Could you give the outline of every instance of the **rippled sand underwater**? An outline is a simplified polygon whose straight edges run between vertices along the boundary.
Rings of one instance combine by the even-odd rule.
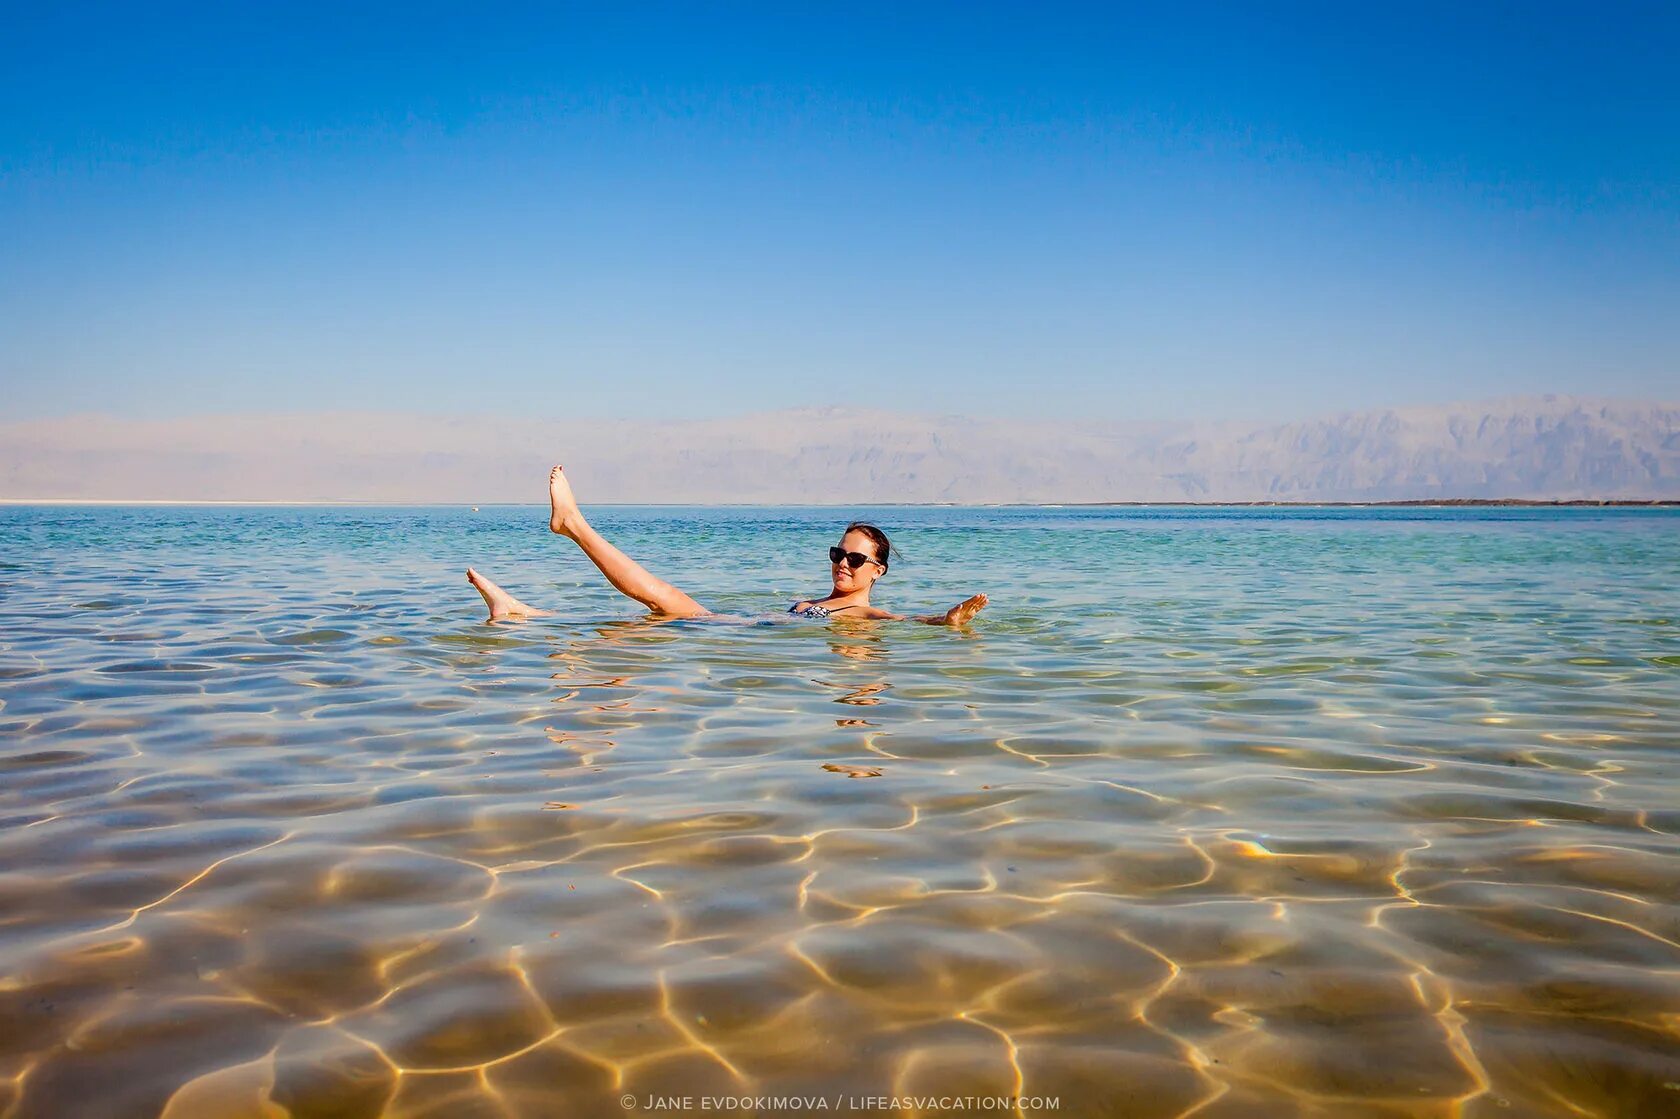
[[[877,600],[921,611],[985,589],[994,605],[965,633],[904,624],[648,624],[530,509],[9,508],[0,521],[0,1116],[575,1116],[672,1113],[711,1097],[819,1097],[838,1114],[1013,1114],[1141,1117],[1680,1116],[1680,517],[1669,511],[1344,511],[613,509],[592,516],[624,548],[716,609],[769,613],[823,588],[826,547],[852,513],[872,513],[905,549]],[[470,562],[555,617],[491,627],[461,571]],[[967,1110],[892,1108],[892,1097],[982,1097]]]

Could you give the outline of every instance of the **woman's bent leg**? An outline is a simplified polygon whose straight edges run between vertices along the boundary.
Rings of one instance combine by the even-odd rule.
[[[490,612],[489,621],[513,620],[526,617],[545,616],[551,612],[529,606],[505,591],[492,581],[469,567],[467,571],[467,579],[482,595]]]
[[[600,535],[584,518],[560,466],[555,466],[550,475],[551,513],[550,530],[574,541],[616,589],[657,613],[674,617],[693,617],[711,613],[678,588],[656,577]]]

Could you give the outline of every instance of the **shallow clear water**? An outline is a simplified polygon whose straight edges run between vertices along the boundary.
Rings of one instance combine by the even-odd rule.
[[[985,589],[994,603],[965,633],[903,623],[649,624],[528,508],[3,508],[0,519],[0,1113],[7,1115],[605,1115],[700,1110],[703,1096],[744,1096],[762,1112],[919,1113],[878,1096],[1028,1096],[1021,1114],[1160,1116],[1664,1116],[1680,1111],[1680,516],[1666,510],[593,509],[593,520],[628,552],[717,610],[768,615],[825,590],[826,548],[852,514],[875,516],[904,550],[876,601],[922,611]],[[470,562],[555,617],[491,627],[461,572]],[[982,1099],[967,1114],[1015,1114]]]

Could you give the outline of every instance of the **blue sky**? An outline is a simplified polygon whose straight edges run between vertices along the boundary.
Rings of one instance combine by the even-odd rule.
[[[982,415],[1289,418],[1333,410],[1535,392],[1680,398],[1680,10],[1668,5],[1326,5],[901,7],[561,6],[483,11],[434,5],[241,11],[239,5],[27,8],[0,0],[0,414],[12,419],[95,411],[146,416],[332,409],[621,416],[717,415],[825,403]]]

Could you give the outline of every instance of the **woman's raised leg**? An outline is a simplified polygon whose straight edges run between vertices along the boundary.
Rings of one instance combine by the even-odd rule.
[[[711,613],[681,590],[656,577],[601,536],[584,518],[560,466],[555,466],[550,475],[551,531],[571,539],[578,545],[616,589],[646,606],[653,612],[673,617],[694,617]]]

